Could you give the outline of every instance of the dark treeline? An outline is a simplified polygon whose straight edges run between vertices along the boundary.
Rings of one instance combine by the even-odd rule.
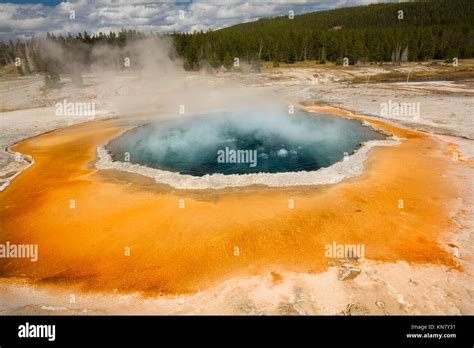
[[[390,4],[380,4],[351,8],[345,8],[299,15],[291,19],[287,16],[260,20],[254,22],[241,24],[213,32],[174,35],[178,52],[184,57],[189,68],[199,67],[204,60],[214,66],[229,64],[231,57],[237,57],[242,61],[250,62],[259,60],[291,63],[297,61],[311,60],[339,62],[346,56],[351,64],[361,61],[398,61],[402,60],[419,61],[434,59],[468,58],[474,56],[474,0],[434,0],[430,1]]]
[[[345,58],[349,58],[349,64],[368,61],[375,62],[425,61],[431,59],[474,58],[474,0],[433,0],[426,1],[391,4],[380,4],[310,13],[296,16],[292,19],[286,16],[246,23],[215,31],[187,33],[176,33],[165,35],[172,39],[175,54],[183,59],[186,69],[198,69],[207,64],[215,68],[222,66],[230,69],[236,56],[241,62],[258,64],[262,61],[273,61],[275,66],[280,62],[292,63],[296,61],[310,60],[340,62]],[[19,57],[22,64],[17,67],[21,73],[49,72],[52,79],[59,72],[77,73],[76,69],[82,69],[107,56],[107,66],[123,67],[123,57],[134,57],[127,44],[149,37],[162,37],[157,34],[146,34],[131,30],[123,30],[117,33],[89,35],[85,32],[77,35],[57,36],[48,34],[46,39],[34,38],[30,40],[5,43],[0,42],[0,65],[12,64]],[[51,42],[61,49],[62,60],[50,52],[55,49],[43,50],[45,42]],[[102,55],[95,52],[97,47],[108,47]]]
[[[159,38],[161,36],[157,34],[147,35],[134,30],[123,30],[117,33],[111,32],[108,34],[100,33],[96,35],[90,35],[86,32],[77,34],[75,37],[69,34],[65,37],[61,35],[56,36],[48,33],[46,38],[39,38],[35,37],[26,41],[18,40],[14,42],[10,40],[8,44],[0,41],[0,65],[14,64],[19,57],[21,60],[21,73],[29,73],[39,71],[47,71],[50,67],[62,72],[69,65],[80,65],[84,67],[89,66],[105,56],[108,56],[107,64],[117,65],[121,65],[121,57],[133,57],[133,52],[126,45],[146,38],[153,37]],[[99,50],[94,50],[94,48],[103,48],[102,52]]]

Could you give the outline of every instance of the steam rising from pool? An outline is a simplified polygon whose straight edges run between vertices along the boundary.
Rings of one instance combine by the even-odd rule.
[[[265,113],[247,110],[246,111],[224,112],[146,124],[126,132],[108,144],[107,149],[111,154],[114,161],[124,161],[160,170],[198,177],[220,173],[225,175],[259,173],[285,173],[317,170],[334,164],[353,152],[365,141],[386,139],[384,135],[369,128],[356,121],[337,117],[297,112],[293,115],[282,112]]]

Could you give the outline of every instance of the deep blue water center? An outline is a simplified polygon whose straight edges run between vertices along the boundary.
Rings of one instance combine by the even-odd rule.
[[[213,114],[149,123],[126,132],[109,143],[107,147],[114,160],[125,161],[159,169],[197,176],[216,173],[231,174],[242,174],[263,172],[270,173],[284,172],[311,171],[328,166],[343,159],[345,153],[350,154],[366,141],[374,139],[384,139],[385,136],[363,125],[359,121],[311,113],[297,112],[292,115],[281,113],[267,113],[251,111],[239,111]]]

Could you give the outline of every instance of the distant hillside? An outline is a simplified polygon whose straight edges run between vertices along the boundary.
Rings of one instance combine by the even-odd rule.
[[[188,67],[192,68],[200,65],[203,60],[215,65],[231,65],[234,57],[247,62],[255,62],[260,60],[290,63],[296,61],[312,59],[337,62],[347,56],[350,64],[360,61],[398,61],[402,60],[419,61],[434,59],[468,58],[474,56],[474,0],[433,0],[429,1],[378,4],[310,13],[296,16],[292,19],[286,16],[240,24],[213,32],[174,35],[178,51],[186,60]]]
[[[257,21],[235,25],[221,30],[222,31],[231,31],[250,32],[261,29],[272,30],[279,28],[302,30],[325,30],[340,26],[349,29],[356,29],[374,27],[378,28],[399,27],[426,26],[472,25],[474,24],[474,2],[470,0],[428,0],[415,2],[387,3],[375,4],[364,6],[341,8],[298,15],[292,20],[285,16],[273,18],[265,18]],[[398,10],[403,10],[403,19],[398,19]]]

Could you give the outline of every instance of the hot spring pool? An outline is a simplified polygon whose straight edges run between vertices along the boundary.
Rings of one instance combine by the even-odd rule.
[[[106,147],[114,161],[128,162],[156,169],[199,177],[208,174],[284,173],[289,172],[314,171],[342,160],[344,156],[350,154],[366,141],[386,139],[384,135],[363,125],[359,121],[311,113],[297,112],[293,115],[281,114],[268,114],[249,111],[220,113],[149,123],[126,132],[109,143]]]

